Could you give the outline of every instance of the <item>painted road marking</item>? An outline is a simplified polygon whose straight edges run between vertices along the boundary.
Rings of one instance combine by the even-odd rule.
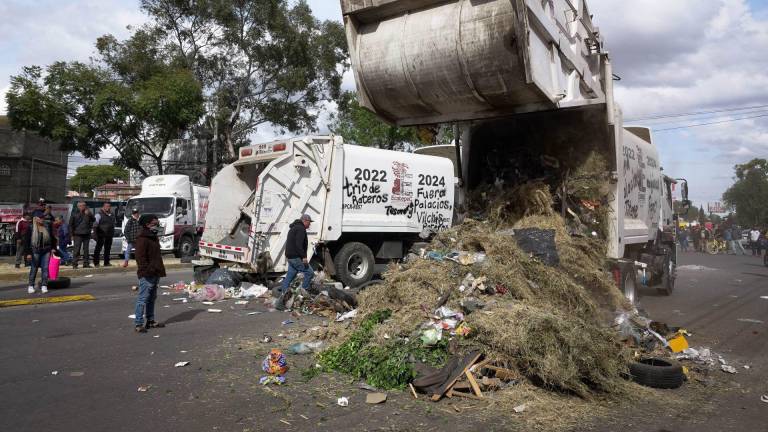
[[[8,300],[0,301],[0,308],[5,307],[42,304],[81,301],[90,301],[95,300],[95,297],[89,294],[84,295],[74,295],[66,296],[48,297],[32,298]]]

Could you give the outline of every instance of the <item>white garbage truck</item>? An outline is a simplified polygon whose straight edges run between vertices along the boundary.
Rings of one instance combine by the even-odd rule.
[[[284,256],[289,225],[303,214],[309,214],[314,221],[308,229],[308,259],[313,259],[345,285],[357,286],[368,281],[392,260],[402,258],[423,233],[445,230],[451,226],[454,212],[454,197],[457,182],[452,161],[446,158],[385,150],[345,144],[339,136],[306,136],[241,147],[237,161],[223,168],[213,179],[206,226],[199,244],[200,260],[195,261],[198,274],[225,264],[230,270],[252,275],[276,275],[287,271],[287,262]]]
[[[665,175],[648,128],[623,126],[621,109],[614,103],[613,84],[615,77],[608,52],[584,0],[340,0],[359,103],[389,122],[402,126],[453,123],[458,132],[461,158],[457,160],[463,188],[472,189],[488,183],[514,188],[536,164],[560,169],[558,181],[564,184],[574,172],[570,168],[580,166],[596,154],[606,161],[606,173],[610,186],[605,204],[609,209],[607,259],[619,287],[634,302],[637,283],[656,287],[666,294],[672,291],[677,259],[672,194],[677,181]],[[681,181],[678,188],[682,195],[683,210],[687,204],[687,184]]]
[[[194,256],[197,244],[204,229],[208,205],[209,187],[192,184],[188,175],[150,175],[143,180],[140,194],[131,198],[127,201],[123,229],[133,209],[137,209],[142,214],[153,214],[157,216],[163,231],[159,237],[162,252],[173,252],[177,258]],[[123,250],[128,246],[124,244]]]

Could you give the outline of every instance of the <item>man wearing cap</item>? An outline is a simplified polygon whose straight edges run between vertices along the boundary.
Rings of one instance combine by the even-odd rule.
[[[286,243],[286,251],[285,253],[288,264],[287,274],[283,280],[281,287],[281,294],[285,294],[288,290],[293,280],[298,273],[303,273],[304,277],[302,284],[302,289],[308,289],[314,276],[314,272],[308,262],[307,255],[308,247],[307,230],[313,221],[308,214],[303,214],[300,218],[291,223]],[[281,297],[277,304],[277,309],[282,309],[284,305]]]
[[[156,323],[154,314],[157,291],[160,279],[166,276],[164,265],[162,258],[158,236],[160,230],[158,218],[151,214],[144,214],[138,221],[140,229],[135,248],[135,255],[137,266],[137,275],[139,279],[139,292],[136,300],[134,324],[136,333],[145,333],[149,328],[164,327],[164,323]],[[146,324],[144,324],[144,316],[146,316]]]
[[[124,261],[122,265],[123,267],[127,267],[129,262],[131,252],[133,249],[141,227],[138,222],[139,218],[139,211],[137,208],[133,208],[131,212],[131,216],[126,223],[123,232],[127,244],[124,253]]]

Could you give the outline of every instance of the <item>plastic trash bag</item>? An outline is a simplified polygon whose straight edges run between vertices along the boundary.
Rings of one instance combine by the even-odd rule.
[[[213,285],[207,284],[197,291],[191,295],[191,298],[197,301],[213,301],[220,300],[225,298],[225,289],[221,286],[217,285]]]
[[[514,236],[519,247],[525,252],[549,266],[555,266],[559,265],[559,256],[556,248],[555,237],[555,230],[551,229],[525,228],[523,229],[514,229]]]
[[[242,281],[242,275],[239,273],[231,271],[225,268],[218,268],[210,275],[206,281],[206,285],[220,285],[226,288],[234,287],[239,286]]]

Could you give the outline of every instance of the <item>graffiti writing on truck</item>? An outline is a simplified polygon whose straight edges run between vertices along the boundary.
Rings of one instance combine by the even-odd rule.
[[[391,191],[391,200],[393,204],[397,204],[406,205],[412,202],[412,175],[409,171],[409,165],[402,162],[395,161],[392,163],[393,183]]]
[[[355,169],[356,177],[358,176],[358,170],[360,170],[361,181],[354,179],[350,181],[349,177],[345,176],[343,187],[346,199],[343,208],[348,209],[358,210],[362,209],[363,205],[372,204],[385,204],[389,202],[389,193],[382,191],[381,179],[380,172],[384,172],[383,178],[386,179],[386,172],[377,170],[365,170]],[[365,172],[368,172],[369,182],[362,179]],[[376,180],[372,180],[372,172],[377,172]]]

